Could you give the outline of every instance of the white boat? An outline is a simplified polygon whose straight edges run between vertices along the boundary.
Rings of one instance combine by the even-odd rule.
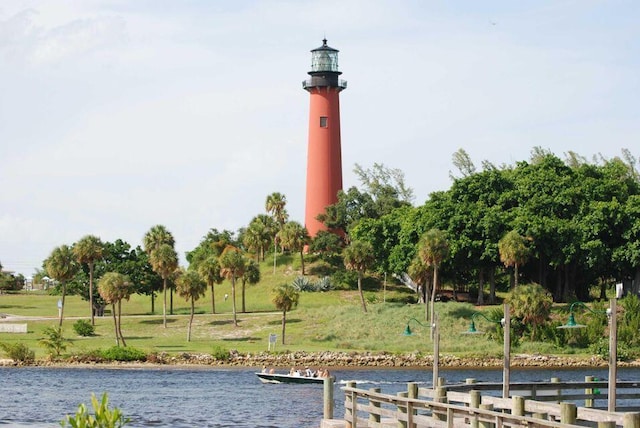
[[[297,375],[282,374],[268,373],[256,373],[259,379],[264,383],[282,383],[305,384],[314,383],[319,384],[323,384],[325,377],[313,377]]]

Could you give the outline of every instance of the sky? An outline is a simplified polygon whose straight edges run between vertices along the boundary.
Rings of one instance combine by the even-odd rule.
[[[349,87],[340,94],[344,189],[360,184],[353,170],[356,163],[368,169],[375,163],[402,170],[419,206],[434,192],[450,188],[453,153],[463,148],[480,170],[484,159],[498,166],[528,160],[534,146],[546,149],[562,158],[571,150],[587,158],[620,156],[624,148],[640,155],[640,3],[635,0],[438,1],[418,0],[255,0],[211,1],[125,0],[1,0],[0,9],[0,261],[5,269],[31,276],[56,246],[72,244],[90,233],[106,241],[125,240],[135,248],[152,225],[163,224],[173,233],[181,260],[211,228],[237,230],[265,211],[265,198],[274,191],[285,194],[290,219],[303,223],[308,125],[309,94],[301,88],[311,64],[310,50],[319,47],[326,36],[329,46],[339,49],[339,67]]]

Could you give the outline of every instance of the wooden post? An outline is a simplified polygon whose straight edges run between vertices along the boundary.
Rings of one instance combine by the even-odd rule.
[[[369,413],[369,417],[370,425],[375,426],[377,426],[372,424],[379,424],[381,420],[381,418],[380,414]],[[380,408],[382,404],[378,401],[374,401],[370,400],[369,403],[371,407]],[[368,390],[374,393],[380,393],[381,389],[378,387],[374,388],[371,388]]]
[[[608,412],[616,412],[616,393],[617,371],[617,308],[616,299],[612,297],[610,304],[610,317],[609,324],[610,328],[609,335],[609,368],[608,391]]]
[[[495,424],[488,422],[482,421],[480,422],[479,423],[479,427],[482,428],[495,428]],[[493,409],[493,404],[480,404],[480,409],[484,410],[488,410],[492,411]]]
[[[415,382],[409,382],[407,385],[407,394],[408,398],[413,399],[417,399],[418,397],[418,384]],[[408,418],[409,422],[408,426],[412,427],[413,415],[417,414],[417,410],[412,410],[409,412]],[[413,409],[413,405],[409,405],[410,410],[412,407]]]
[[[357,422],[356,400],[354,398],[353,393],[347,393],[345,396],[345,416],[346,428],[356,428]],[[348,381],[346,384],[347,387],[352,388],[356,387],[356,381]]]
[[[435,391],[434,397],[433,401],[437,403],[447,403],[447,396],[446,389],[442,387],[438,387]],[[433,418],[440,421],[446,421],[446,413],[439,411],[433,410]]]
[[[334,387],[334,378],[330,376],[324,379],[323,384],[324,388],[323,395],[323,415],[324,419],[333,419],[334,411],[334,401],[333,397]]]
[[[616,423],[613,421],[601,421],[597,423],[597,428],[614,428],[616,427]]]
[[[513,396],[512,399],[512,409],[511,414],[517,416],[524,416],[525,414],[525,401],[524,397],[518,396]]]
[[[466,378],[465,380],[465,384],[469,385],[470,384],[474,384],[476,383],[476,379],[474,378]]]
[[[624,414],[623,421],[623,428],[640,428],[640,413],[633,412],[629,412]]]
[[[408,410],[406,406],[398,405],[397,411],[402,414],[406,414]],[[401,428],[407,428],[408,426],[407,421],[398,420],[398,427]],[[408,392],[404,391],[405,392],[398,392],[397,395],[398,397],[405,398],[408,396]]]
[[[561,417],[561,423],[566,424],[575,425],[577,417],[577,408],[575,404],[567,402],[560,403]]]
[[[440,334],[438,326],[439,322],[437,316],[434,314],[431,315],[434,316],[434,324],[432,330],[434,334],[433,338],[434,342],[433,357],[433,364],[432,383],[434,390],[438,382],[439,374],[439,352],[440,338]]]
[[[556,395],[558,404],[559,403],[561,403],[562,399],[562,392],[559,388],[559,390],[556,390]],[[559,383],[560,381],[561,380],[557,377],[552,377],[550,380],[551,383]]]
[[[504,304],[504,320],[505,320],[503,328],[504,332],[504,346],[503,377],[503,398],[508,398],[510,390],[510,322],[510,309],[508,304]]]
[[[478,409],[480,405],[481,401],[481,392],[478,390],[471,390],[469,394],[470,394],[470,405],[468,405],[472,408]],[[478,420],[477,416],[475,416],[471,419],[470,424],[472,428],[478,428]]]
[[[592,398],[586,398],[585,401],[585,407],[588,408],[592,408],[594,404],[594,399]],[[585,394],[589,395],[593,395],[594,390],[592,389],[594,388],[586,388],[585,390]],[[585,382],[593,382],[595,377],[591,376],[585,376]]]

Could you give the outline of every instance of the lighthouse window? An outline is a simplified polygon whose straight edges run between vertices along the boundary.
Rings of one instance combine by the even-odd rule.
[[[320,127],[323,128],[327,128],[328,126],[328,117],[321,116],[320,119]]]

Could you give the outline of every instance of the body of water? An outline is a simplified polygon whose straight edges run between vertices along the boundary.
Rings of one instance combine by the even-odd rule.
[[[255,375],[255,369],[182,368],[164,367],[155,369],[27,368],[1,367],[0,372],[0,427],[56,427],[66,414],[74,414],[79,404],[84,402],[91,410],[90,397],[93,392],[99,399],[103,392],[109,392],[110,407],[119,407],[125,415],[131,419],[130,427],[239,427],[318,428],[323,414],[323,389],[321,385],[262,384]],[[385,394],[406,390],[406,382],[416,382],[425,387],[431,386],[431,371],[427,369],[416,370],[359,369],[355,370],[332,370],[337,379],[335,394],[335,417],[343,416],[344,393],[338,388],[348,380],[355,380],[359,386],[366,389],[379,386]],[[550,377],[559,377],[563,381],[583,381],[585,376],[592,375],[606,380],[607,368],[570,370],[544,369],[511,370],[511,382],[549,381]],[[501,382],[503,370],[441,370],[440,375],[449,383],[463,382],[467,378],[474,378],[479,381]],[[617,373],[620,380],[640,380],[640,368],[620,368]]]

